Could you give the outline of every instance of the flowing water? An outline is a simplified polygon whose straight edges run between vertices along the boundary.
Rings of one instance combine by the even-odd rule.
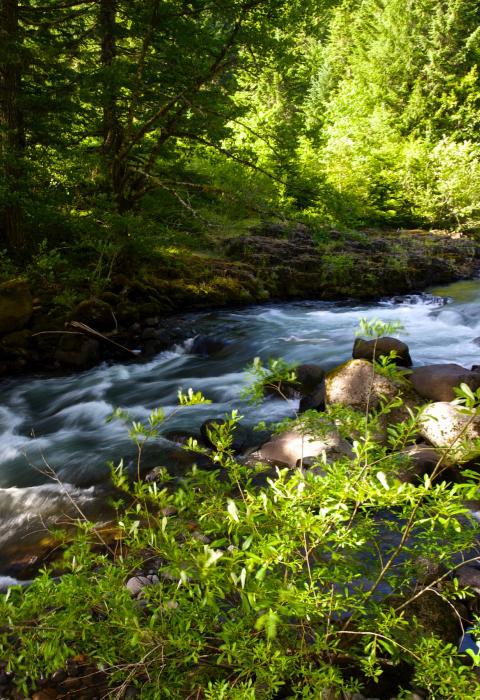
[[[117,406],[126,409],[134,420],[144,420],[153,408],[161,406],[171,417],[165,424],[165,432],[175,429],[196,430],[206,418],[219,417],[235,408],[239,409],[247,426],[262,420],[271,422],[293,413],[296,403],[270,400],[260,407],[252,407],[239,397],[248,380],[245,368],[254,358],[284,357],[287,361],[317,363],[328,369],[350,358],[355,331],[361,317],[401,322],[405,329],[399,335],[408,343],[414,364],[456,362],[467,367],[480,362],[480,279],[434,289],[425,294],[401,297],[368,304],[317,301],[274,304],[231,310],[186,315],[179,320],[192,337],[198,334],[213,335],[228,342],[227,348],[214,357],[201,357],[189,354],[190,342],[161,353],[148,363],[103,365],[82,373],[59,377],[27,377],[5,381],[1,386],[0,429],[0,575],[13,552],[22,551],[41,539],[54,522],[78,516],[77,506],[89,517],[101,521],[109,518],[107,505],[109,461],[133,461],[135,452],[123,423],[105,421]],[[146,466],[167,465],[173,444],[164,439],[157,439],[146,453]],[[213,403],[177,409],[178,388],[202,391]]]

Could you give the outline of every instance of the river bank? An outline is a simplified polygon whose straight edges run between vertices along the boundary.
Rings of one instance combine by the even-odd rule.
[[[35,372],[54,374],[91,367],[102,361],[146,360],[188,337],[188,329],[179,327],[174,320],[178,312],[241,306],[269,301],[354,299],[365,301],[381,297],[420,291],[434,284],[443,284],[472,277],[480,268],[480,247],[475,238],[454,236],[448,232],[404,231],[368,231],[348,233],[333,231],[315,235],[302,225],[265,224],[253,228],[244,235],[224,238],[214,253],[201,254],[183,249],[168,249],[130,270],[128,261],[121,261],[99,288],[93,290],[86,277],[85,286],[74,290],[64,289],[53,280],[35,282],[12,280],[0,286],[0,377]]]

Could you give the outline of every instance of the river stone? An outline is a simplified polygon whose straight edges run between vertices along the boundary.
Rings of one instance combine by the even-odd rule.
[[[31,293],[27,283],[21,280],[11,280],[0,284],[0,334],[3,334],[22,329],[28,323],[33,311],[33,305]]]
[[[429,365],[415,368],[409,376],[415,390],[420,396],[426,399],[439,402],[446,401],[451,401],[455,398],[454,387],[458,387],[461,383],[465,383],[474,391],[480,387],[480,372],[476,371],[471,371],[457,364],[451,363],[449,364]]]
[[[282,381],[264,384],[264,393],[267,395],[277,395],[285,399],[290,399],[297,400],[312,394],[319,386],[323,382],[325,375],[325,370],[319,365],[308,363],[304,363],[295,368],[296,381]],[[302,410],[309,410],[305,408]]]
[[[343,457],[353,457],[351,445],[341,437],[335,426],[326,424],[325,436],[321,437],[304,434],[298,429],[286,432],[273,436],[271,440],[264,444],[250,456],[261,462],[263,461],[281,466],[295,467],[300,460],[313,457],[320,457],[329,462],[333,462]]]
[[[362,359],[355,359],[347,362],[329,372],[326,377],[326,404],[338,404],[351,407],[364,413],[368,407],[372,410],[378,406],[382,398],[389,400],[395,397],[399,392],[397,386],[389,379],[375,372],[372,363]]]
[[[70,316],[70,320],[81,322],[97,331],[106,332],[114,330],[116,326],[115,320],[111,306],[104,301],[95,298],[93,299],[85,300],[79,303]]]
[[[455,575],[461,588],[470,588],[478,595],[480,595],[480,569],[470,565],[463,565],[456,570]]]
[[[55,353],[55,359],[60,363],[78,369],[88,368],[94,365],[98,362],[100,355],[100,347],[98,341],[85,335],[74,333],[69,333],[62,336],[58,348]]]
[[[225,424],[225,419],[221,418],[212,418],[203,422],[200,427],[200,433],[203,443],[210,448],[216,449],[216,445],[211,438],[214,438],[217,428],[216,426],[221,426]],[[235,452],[240,452],[246,448],[248,440],[248,430],[242,426],[237,424],[232,430],[232,440],[231,449]]]
[[[433,470],[440,459],[441,455],[436,449],[424,443],[412,445],[399,453],[409,459],[409,464],[399,470],[398,477],[400,481],[408,483],[418,483],[425,474],[430,474]]]
[[[466,441],[478,440],[480,436],[480,417],[475,417],[472,422],[470,416],[462,412],[462,408],[450,402],[436,402],[427,406],[422,413],[420,420],[420,434],[435,447],[444,449],[449,448],[444,460],[444,464],[451,464],[460,461],[465,461],[475,458],[480,452],[480,448],[472,446],[466,446],[462,444]]]
[[[446,643],[457,644],[461,630],[457,612],[450,603],[446,601],[433,590],[426,589],[420,596],[408,604],[403,613],[406,620],[411,621],[416,620],[427,635],[433,635],[439,638]]]
[[[228,346],[227,342],[219,338],[213,336],[197,335],[193,340],[190,350],[190,354],[195,354],[205,358],[215,355],[225,350]]]
[[[135,597],[146,587],[152,585],[152,580],[148,577],[142,575],[138,575],[130,578],[126,583],[126,587],[130,594]]]
[[[325,403],[326,397],[325,388],[325,384],[326,383],[322,382],[317,389],[308,394],[304,396],[300,399],[299,408],[299,414],[309,410],[325,411]]]
[[[396,338],[385,336],[377,339],[369,340],[365,340],[361,338],[357,338],[354,343],[352,354],[353,359],[363,359],[371,361],[374,359],[378,360],[379,356],[388,356],[393,350],[397,356],[393,361],[396,364],[406,367],[410,367],[412,363],[409,351],[408,345]]]

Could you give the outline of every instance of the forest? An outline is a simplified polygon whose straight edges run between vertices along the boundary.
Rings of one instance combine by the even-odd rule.
[[[123,700],[476,700],[480,695],[480,314],[480,0],[0,0],[0,700]]]
[[[50,256],[52,262],[82,248],[89,268],[124,251],[160,246],[179,240],[194,247],[206,235],[215,238],[224,230],[252,219],[294,218],[316,226],[375,226],[473,229],[478,224],[480,196],[479,145],[479,4],[470,0],[392,0],[272,2],[261,0],[246,2],[157,2],[3,0],[1,7],[1,208],[2,262],[5,268]]]

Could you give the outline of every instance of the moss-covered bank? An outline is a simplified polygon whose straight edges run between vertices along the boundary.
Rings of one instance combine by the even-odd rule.
[[[364,300],[381,296],[420,291],[430,285],[446,283],[475,275],[480,264],[480,246],[475,237],[456,237],[446,232],[404,231],[369,231],[346,233],[335,231],[315,235],[302,225],[262,224],[239,236],[222,238],[214,250],[207,253],[181,248],[166,248],[142,259],[118,260],[106,279],[94,283],[86,273],[84,282],[69,286],[52,276],[36,276],[26,282],[7,281],[0,288],[0,376],[28,371],[59,371],[85,368],[103,359],[134,359],[133,348],[142,356],[151,356],[179,339],[172,316],[184,311],[278,300],[355,298]],[[97,337],[83,327],[71,326],[71,322],[82,323],[102,335]]]

